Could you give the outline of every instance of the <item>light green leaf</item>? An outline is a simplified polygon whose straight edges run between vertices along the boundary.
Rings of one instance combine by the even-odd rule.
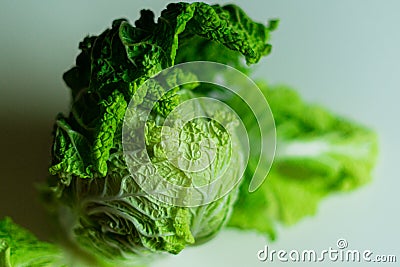
[[[264,84],[260,83],[259,85],[269,103],[275,119],[277,135],[277,150],[273,166],[264,184],[255,193],[248,193],[248,186],[251,172],[241,186],[240,194],[231,219],[228,225],[244,229],[252,229],[269,234],[273,239],[275,235],[274,227],[278,223],[290,225],[305,217],[315,213],[322,198],[332,193],[352,190],[369,182],[371,178],[371,173],[377,157],[377,136],[373,131],[352,121],[339,117],[319,106],[305,103],[294,90],[286,87],[269,88]]]
[[[0,220],[0,267],[66,267],[64,256],[60,248],[53,244],[40,241],[31,233],[25,229],[15,224],[9,217]]]

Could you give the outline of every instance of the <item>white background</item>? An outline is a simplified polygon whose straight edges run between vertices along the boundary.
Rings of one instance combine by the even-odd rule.
[[[255,254],[267,244],[273,249],[297,250],[308,249],[324,250],[335,246],[337,239],[346,238],[349,243],[349,249],[369,249],[378,254],[395,254],[400,261],[399,231],[400,219],[398,206],[400,186],[398,169],[400,144],[399,109],[400,33],[400,2],[355,0],[319,1],[315,0],[297,1],[293,0],[261,1],[230,1],[239,5],[255,20],[265,22],[271,18],[280,18],[281,22],[278,30],[272,34],[273,52],[256,67],[255,76],[264,78],[271,84],[287,84],[296,88],[307,101],[324,105],[337,113],[366,124],[378,132],[380,140],[380,155],[372,183],[352,193],[332,196],[322,201],[317,216],[304,219],[294,227],[280,228],[277,242],[272,243],[262,236],[252,232],[224,231],[216,239],[202,246],[185,250],[180,255],[168,257],[156,262],[154,266],[277,266],[288,264],[276,263],[260,263]],[[57,113],[68,111],[69,93],[62,80],[62,73],[72,66],[78,51],[77,44],[86,34],[100,34],[116,18],[125,17],[134,22],[142,8],[151,8],[158,15],[168,2],[164,1],[18,1],[2,0],[0,6],[0,216],[9,215],[17,222],[30,229],[42,238],[49,238],[48,224],[39,203],[32,183],[44,180],[49,162],[52,124]],[[307,262],[294,266],[310,266]],[[224,1],[214,1],[210,3],[227,3]],[[318,265],[326,266],[327,262]]]

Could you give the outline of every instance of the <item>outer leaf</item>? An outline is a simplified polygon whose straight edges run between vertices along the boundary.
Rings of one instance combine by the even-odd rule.
[[[21,227],[13,223],[13,221],[9,218],[0,219],[0,267],[7,267],[57,267],[66,266],[64,256],[60,249],[54,245],[49,243],[38,241],[34,235]]]
[[[66,119],[60,114],[55,126],[55,141],[53,145],[53,162],[57,163],[48,170],[53,175],[59,175],[63,183],[68,184],[70,181],[72,176],[79,176],[83,178],[89,177],[90,173],[87,172],[87,168],[90,159],[88,156],[89,147],[88,140],[81,134],[71,129],[71,126],[67,124]]]
[[[274,237],[274,227],[275,223],[294,224],[305,216],[314,214],[321,199],[331,193],[341,191],[349,191],[367,183],[371,177],[371,172],[377,157],[377,139],[374,132],[353,122],[334,115],[321,107],[304,103],[296,92],[289,88],[280,87],[269,89],[264,83],[259,85],[270,105],[275,118],[277,133],[277,150],[274,164],[266,180],[260,189],[253,193],[248,192],[248,179],[241,185],[240,196],[235,206],[234,213],[228,225],[244,229],[254,229]]]
[[[122,94],[118,91],[114,91],[106,100],[100,102],[102,109],[105,110],[103,117],[99,123],[98,127],[96,129],[98,134],[95,137],[95,141],[93,147],[93,159],[94,163],[95,171],[99,172],[101,176],[105,176],[107,173],[107,161],[110,155],[110,150],[113,146],[114,142],[114,135],[116,131],[118,126],[123,119],[127,105]]]

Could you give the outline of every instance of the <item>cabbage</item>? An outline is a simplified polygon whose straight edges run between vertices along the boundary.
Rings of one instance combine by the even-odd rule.
[[[76,65],[64,74],[64,80],[71,89],[72,97],[71,112],[66,116],[60,114],[55,124],[51,167],[46,196],[51,210],[61,226],[70,243],[79,247],[82,251],[95,255],[99,262],[122,265],[126,263],[136,264],[164,252],[176,254],[189,245],[200,244],[211,238],[227,223],[238,193],[238,184],[245,168],[246,150],[238,126],[239,120],[227,110],[217,108],[213,110],[205,103],[188,101],[211,95],[213,89],[195,82],[184,82],[196,80],[196,72],[173,68],[166,76],[149,79],[161,71],[182,62],[194,60],[188,51],[195,46],[199,48],[197,56],[206,54],[210,51],[221,51],[216,61],[245,69],[238,55],[243,55],[248,64],[254,63],[270,52],[270,46],[267,42],[269,32],[276,24],[271,22],[270,28],[254,22],[237,6],[212,6],[202,3],[178,3],[169,5],[155,24],[153,12],[144,9],[134,27],[122,19],[113,21],[112,27],[98,36],[86,37],[79,45],[81,51],[76,60]],[[190,191],[171,189],[167,194],[159,178],[167,183]],[[172,131],[172,126],[166,123],[171,116],[178,125],[179,131]],[[188,120],[185,116],[192,110],[199,111]],[[212,183],[221,177],[227,182]],[[210,54],[201,60],[208,60],[215,55]],[[179,106],[183,109],[180,113],[173,113]],[[146,190],[142,185],[147,183],[151,186]],[[202,185],[205,191],[198,191]]]
[[[72,100],[69,114],[59,114],[55,122],[50,177],[42,189],[45,202],[60,231],[59,241],[63,249],[53,244],[39,241],[31,234],[8,219],[0,220],[0,267],[27,266],[136,266],[148,263],[152,258],[178,253],[188,246],[201,244],[212,238],[225,226],[257,231],[275,239],[275,226],[280,223],[290,225],[315,212],[322,198],[333,192],[353,190],[369,181],[377,153],[377,138],[373,131],[352,121],[336,116],[322,107],[305,103],[293,89],[285,87],[270,87],[261,81],[256,84],[245,76],[251,72],[248,66],[271,52],[268,34],[278,26],[274,19],[267,26],[253,21],[236,5],[208,5],[204,3],[174,3],[167,6],[156,23],[152,11],[144,10],[133,26],[124,19],[115,20],[111,28],[96,36],[88,36],[79,44],[80,52],[73,67],[64,74],[64,81],[71,90]],[[64,250],[72,253],[72,258],[65,257]]]

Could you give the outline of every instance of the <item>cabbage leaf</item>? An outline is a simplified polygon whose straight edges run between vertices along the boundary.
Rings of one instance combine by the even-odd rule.
[[[59,247],[50,243],[40,241],[31,233],[27,230],[15,224],[9,217],[0,220],[0,267],[66,267],[66,261],[63,253]]]
[[[277,224],[292,225],[306,216],[315,214],[319,203],[323,197],[336,192],[346,192],[368,183],[371,179],[371,174],[376,161],[378,150],[378,142],[375,132],[355,122],[336,115],[321,106],[309,104],[302,100],[298,93],[291,88],[282,86],[269,87],[263,82],[259,82],[258,85],[269,103],[274,116],[277,134],[277,148],[273,165],[263,185],[255,192],[249,194],[248,189],[252,173],[248,173],[241,186],[239,197],[235,205],[233,214],[228,225],[242,229],[253,230],[268,234],[274,240],[276,233],[275,228]]]

